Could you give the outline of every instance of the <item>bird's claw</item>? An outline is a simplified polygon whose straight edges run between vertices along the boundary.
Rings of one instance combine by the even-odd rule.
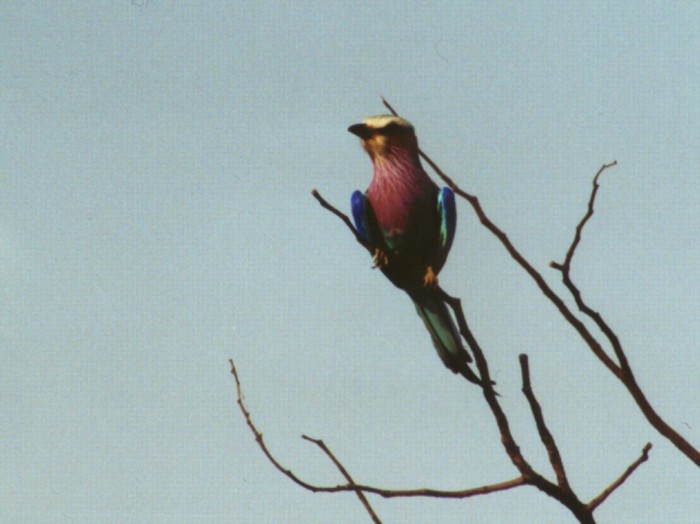
[[[432,288],[438,286],[438,277],[434,272],[431,266],[428,266],[425,274],[423,278],[423,282],[424,286]]]
[[[380,248],[376,248],[374,252],[373,259],[373,268],[380,268],[387,266],[389,263],[389,258]]]

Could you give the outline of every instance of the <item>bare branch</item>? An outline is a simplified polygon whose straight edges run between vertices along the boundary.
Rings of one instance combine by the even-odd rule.
[[[564,467],[553,439],[545,426],[541,411],[537,405],[538,414],[533,410],[537,425],[541,435],[543,430],[548,434],[547,442],[542,438],[559,481],[559,485],[554,484],[535,471],[523,456],[510,430],[507,418],[501,407],[491,381],[487,362],[483,352],[468,326],[462,309],[460,299],[450,296],[439,287],[438,292],[441,298],[449,304],[455,314],[461,335],[465,338],[474,356],[482,381],[483,394],[494,416],[501,435],[501,440],[506,452],[515,466],[522,474],[524,481],[557,500],[570,510],[582,523],[594,523],[593,515],[579,499],[569,486],[564,473]],[[529,383],[529,373],[527,373],[527,385],[533,400],[537,403],[532,394]],[[555,452],[556,457],[552,458]]]
[[[379,522],[378,518],[362,493],[372,493],[386,498],[405,497],[425,497],[462,499],[515,488],[525,484],[525,480],[521,477],[498,483],[462,490],[440,490],[429,488],[407,489],[402,490],[381,488],[362,484],[356,484],[346,469],[330,450],[323,441],[303,435],[302,438],[315,444],[332,460],[334,464],[348,481],[347,484],[332,486],[320,486],[309,483],[301,479],[289,469],[281,465],[268,449],[262,435],[253,422],[249,411],[244,403],[241,383],[233,360],[229,359],[232,374],[236,384],[238,406],[250,430],[263,453],[276,469],[292,480],[296,484],[312,492],[336,493],[341,492],[356,492],[374,522]]]
[[[515,466],[527,481],[538,475],[522,455],[519,448],[512,435],[507,418],[498,401],[496,392],[493,387],[487,361],[481,348],[473,334],[469,328],[461,306],[461,300],[446,293],[442,288],[438,288],[437,293],[452,309],[455,314],[460,333],[467,342],[474,356],[481,380],[484,396],[494,416],[501,435],[501,439],[506,452]]]
[[[617,336],[604,320],[600,314],[587,306],[583,300],[579,290],[570,277],[571,266],[575,252],[582,238],[583,229],[594,213],[595,200],[600,186],[598,180],[605,170],[616,165],[616,160],[608,164],[603,164],[593,179],[593,188],[590,195],[588,205],[587,212],[576,227],[574,238],[566,254],[564,262],[560,264],[553,262],[549,265],[562,273],[563,282],[574,298],[579,310],[594,320],[596,324],[610,342],[613,349],[618,360],[619,366],[623,372],[631,372],[628,361]]]
[[[508,481],[464,490],[447,491],[449,490],[437,490],[426,488],[399,490],[386,489],[363,485],[355,485],[355,488],[367,493],[371,493],[384,497],[382,498],[413,497],[448,498],[453,499],[462,499],[508,490],[524,485],[525,482],[522,476]],[[340,486],[324,490],[330,492],[351,491],[351,486]]]
[[[322,493],[335,493],[357,491],[374,494],[386,498],[409,498],[420,497],[454,499],[464,499],[506,490],[512,489],[526,484],[522,477],[518,477],[509,481],[462,490],[437,490],[429,488],[405,489],[386,489],[362,484],[329,486],[327,487],[317,487],[312,491]]]
[[[319,446],[323,451],[331,460],[348,482],[349,486],[356,486],[355,482],[345,468],[326,445],[322,440],[309,437],[305,435],[302,435],[303,438]],[[364,494],[361,490],[357,489],[356,488],[355,493],[375,523],[378,524],[381,522],[372,508]]]
[[[321,205],[323,207],[331,212],[342,220],[352,232],[357,242],[367,249],[371,254],[371,249],[360,235],[348,217],[348,216],[341,212],[336,208],[325,200],[315,188],[311,192],[312,195]]]
[[[576,249],[582,237],[583,228],[593,215],[594,213],[594,205],[599,187],[598,181],[603,172],[608,169],[617,165],[617,160],[607,164],[603,164],[593,179],[593,188],[589,200],[587,212],[578,225],[576,229],[575,235],[571,245],[567,252],[563,266],[569,270]]]
[[[532,411],[541,440],[547,451],[551,465],[557,477],[558,485],[565,490],[571,492],[571,490],[565,471],[564,465],[557,446],[554,439],[545,423],[543,413],[531,387],[528,358],[527,354],[521,354],[519,357],[522,375],[522,391],[529,403]]]
[[[249,428],[255,437],[255,439],[262,451],[268,459],[278,470],[297,484],[311,491],[317,491],[317,487],[311,484],[305,482],[298,477],[290,470],[282,466],[269,451],[264,442],[262,433],[258,431],[257,427],[253,423],[249,412],[244,403],[241,384],[234,364],[233,359],[229,359],[232,374],[236,383],[237,393],[237,402]]]
[[[648,454],[652,447],[652,443],[647,443],[643,449],[640,457],[628,467],[626,471],[614,482],[599,495],[589,502],[587,506],[591,511],[593,511],[606,500],[609,495],[624,483],[631,474],[644,462],[648,460]]]
[[[571,278],[571,266],[575,252],[582,238],[583,229],[594,213],[595,201],[599,187],[599,179],[605,170],[616,165],[616,161],[601,167],[593,179],[593,188],[589,199],[587,212],[576,227],[574,238],[569,248],[562,264],[551,262],[550,266],[561,272],[563,283],[574,299],[580,311],[593,320],[596,325],[605,336],[609,342],[619,363],[620,374],[616,375],[625,386],[633,397],[650,424],[696,464],[700,467],[700,452],[661,418],[651,404],[639,385],[618,336],[605,320],[600,313],[592,309],[583,299],[580,291]]]

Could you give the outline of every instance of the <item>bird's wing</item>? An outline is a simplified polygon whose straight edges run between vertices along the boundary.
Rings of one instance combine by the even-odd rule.
[[[457,217],[456,206],[454,193],[449,187],[443,187],[438,194],[438,209],[440,216],[440,235],[439,250],[441,258],[446,258],[455,237]]]
[[[370,248],[376,247],[378,239],[373,237],[376,235],[376,220],[373,209],[366,196],[363,192],[356,190],[351,197],[351,206],[352,214],[356,229],[362,238],[363,238]]]

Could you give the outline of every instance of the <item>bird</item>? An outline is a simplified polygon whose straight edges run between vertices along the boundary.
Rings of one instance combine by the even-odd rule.
[[[456,324],[438,290],[438,275],[445,263],[455,236],[457,216],[454,192],[448,187],[439,188],[422,167],[414,125],[402,118],[392,115],[379,115],[370,117],[349,127],[348,131],[357,136],[373,163],[373,176],[366,191],[355,190],[351,197],[351,211],[356,230],[373,255],[373,267],[379,268],[390,281],[409,295],[426,327],[440,359],[448,369],[474,383],[482,384],[469,365],[473,359],[464,347]]]

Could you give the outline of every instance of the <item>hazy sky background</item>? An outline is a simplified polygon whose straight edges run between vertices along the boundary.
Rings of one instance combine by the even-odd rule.
[[[422,146],[461,187],[477,195],[486,211],[558,291],[562,288],[548,261],[562,259],[586,205],[594,173],[604,162],[620,162],[602,178],[597,208],[574,263],[573,275],[592,306],[603,313],[620,335],[641,384],[662,416],[694,444],[700,444],[700,322],[700,146],[700,6],[662,3],[460,2],[166,2],[162,1],[44,2],[6,0],[0,4],[0,351],[0,522],[366,522],[368,517],[354,495],[311,494],[282,477],[260,453],[238,410],[228,359],[235,358],[254,419],[277,459],[309,482],[335,485],[343,480],[326,458],[300,434],[324,439],[359,482],[390,488],[464,489],[516,477],[480,392],[443,368],[409,299],[386,282],[343,225],[310,197],[312,187],[345,210],[352,191],[370,183],[371,164],[347,126],[383,111],[381,94],[415,125]],[[461,298],[471,326],[486,352],[515,435],[531,464],[553,478],[520,387],[519,352],[529,353],[534,386],[579,497],[588,501],[621,474],[651,440],[651,459],[595,513],[600,523],[697,522],[700,506],[698,469],[647,424],[624,388],[605,370],[477,219],[467,202],[459,201],[459,232],[440,282]],[[531,487],[460,501],[369,498],[383,522],[413,523],[574,522],[566,510]]]

